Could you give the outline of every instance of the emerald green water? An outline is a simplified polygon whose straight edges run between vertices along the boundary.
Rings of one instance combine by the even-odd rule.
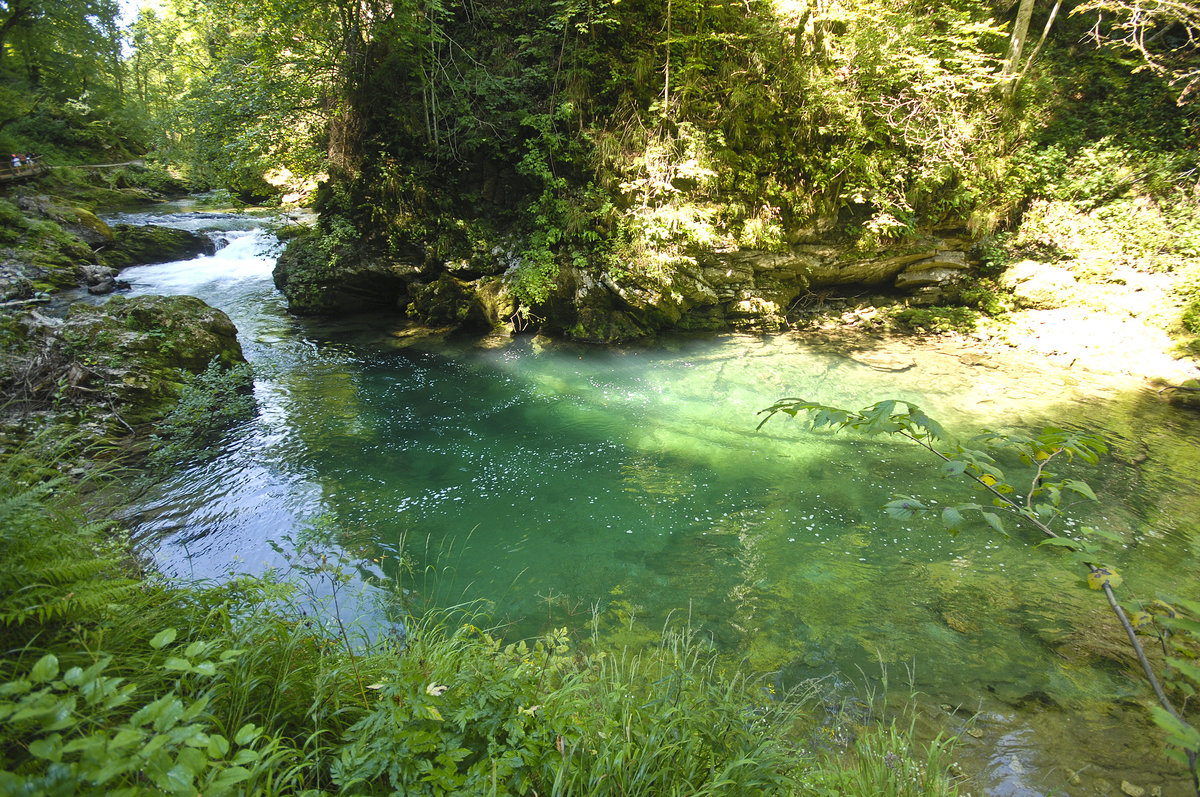
[[[451,340],[412,338],[377,319],[333,326],[290,318],[269,282],[270,260],[261,237],[245,236],[213,258],[127,270],[136,292],[190,292],[231,313],[256,373],[260,416],[228,435],[217,458],[182,470],[146,496],[130,513],[139,537],[168,573],[204,578],[282,564],[271,544],[314,524],[359,562],[364,574],[396,575],[388,563],[406,556],[418,573],[403,582],[416,598],[443,603],[484,598],[512,637],[566,624],[582,627],[598,609],[602,631],[615,645],[653,642],[670,617],[690,616],[721,652],[784,683],[833,674],[841,683],[878,681],[882,662],[895,684],[910,669],[931,729],[962,730],[962,715],[979,711],[980,737],[964,736],[963,760],[977,787],[994,794],[1085,793],[1126,780],[1175,792],[1183,782],[1145,725],[1146,690],[1128,667],[1103,656],[1114,638],[1101,598],[1082,587],[1080,573],[1018,532],[1010,540],[976,527],[951,538],[936,523],[892,521],[880,509],[897,491],[963,501],[968,494],[918,451],[896,442],[810,433],[802,423],[779,418],[757,431],[758,410],[789,394],[859,409],[882,398],[911,399],[955,430],[1082,423],[1112,435],[1115,453],[1086,477],[1106,500],[1080,516],[1126,536],[1119,560],[1131,597],[1170,592],[1195,596],[1200,424],[1126,382],[999,360],[984,363],[944,346],[822,343],[791,335],[677,340],[641,348],[582,348],[532,340]]]

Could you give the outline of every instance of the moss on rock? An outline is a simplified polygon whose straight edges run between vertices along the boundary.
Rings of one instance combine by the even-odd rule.
[[[407,295],[407,280],[420,276],[420,269],[414,266],[364,258],[352,242],[342,241],[335,236],[313,231],[292,239],[277,261],[273,274],[274,284],[286,295],[290,312],[302,315],[332,315],[350,313],[367,309],[402,306]]]
[[[206,237],[190,231],[152,225],[137,226],[129,225],[115,225],[109,240],[96,251],[103,265],[118,269],[136,265],[158,263],[189,259],[202,254],[212,254],[215,250],[214,244]]]
[[[214,358],[226,369],[244,361],[235,326],[224,313],[191,296],[144,296],[128,299],[117,297],[100,306],[76,305],[55,337],[78,376],[75,387],[82,395],[95,397],[111,406],[127,424],[134,425],[159,420],[174,406],[186,382],[185,373],[201,373]]]
[[[452,325],[475,329],[486,329],[490,326],[486,309],[471,285],[444,274],[435,281],[427,284],[415,284],[409,288],[412,299],[407,308],[408,314],[426,324],[435,326]]]

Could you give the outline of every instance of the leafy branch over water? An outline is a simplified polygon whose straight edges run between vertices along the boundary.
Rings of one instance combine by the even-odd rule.
[[[951,535],[960,531],[969,513],[977,513],[992,529],[1008,537],[1003,519],[1006,515],[1035,528],[1046,538],[1036,545],[1058,547],[1087,569],[1087,586],[1104,592],[1110,608],[1121,624],[1160,706],[1152,708],[1155,722],[1168,733],[1168,742],[1178,748],[1167,753],[1189,767],[1196,792],[1200,795],[1197,755],[1200,750],[1200,732],[1183,717],[1164,689],[1139,639],[1139,633],[1149,633],[1156,622],[1149,611],[1137,611],[1131,618],[1117,600],[1114,591],[1123,581],[1115,568],[1106,563],[1102,543],[1123,543],[1117,533],[1083,526],[1075,536],[1053,527],[1068,518],[1067,510],[1076,502],[1099,500],[1086,481],[1058,477],[1048,469],[1077,459],[1094,466],[1108,449],[1102,436],[1047,427],[1034,437],[1018,433],[986,431],[963,443],[952,442],[940,424],[911,402],[884,400],[857,412],[796,398],[783,398],[764,410],[759,429],[777,414],[810,416],[812,429],[852,430],[872,435],[887,434],[907,439],[941,459],[944,476],[967,479],[991,501],[988,505],[970,502],[939,507],[912,496],[899,496],[885,505],[889,516],[906,521],[921,513],[937,513]],[[1157,633],[1166,653],[1167,633],[1178,632],[1185,642],[1197,642],[1200,624],[1180,614],[1200,608],[1190,601],[1177,601],[1179,608],[1156,600],[1152,606],[1164,628]],[[1174,669],[1180,689],[1190,697],[1200,682],[1200,669],[1190,660],[1167,656],[1167,664]],[[1024,477],[1011,479],[997,464],[996,454],[1013,452],[1030,470]],[[1187,646],[1174,643],[1177,650],[1194,659]]]

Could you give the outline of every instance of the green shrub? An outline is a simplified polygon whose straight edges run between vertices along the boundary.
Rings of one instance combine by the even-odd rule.
[[[206,446],[214,441],[235,423],[245,420],[253,414],[256,404],[252,391],[253,375],[249,365],[243,363],[224,369],[218,358],[214,358],[202,373],[184,375],[184,386],[177,404],[158,426],[153,437],[152,462],[157,465],[173,464],[181,459],[202,454]]]
[[[194,641],[157,666],[176,679],[176,688],[159,695],[139,695],[136,685],[125,678],[106,674],[112,667],[112,657],[102,655],[89,667],[74,666],[61,673],[57,656],[44,654],[23,677],[14,678],[0,686],[0,714],[6,751],[0,775],[0,790],[12,795],[140,794],[149,791],[172,795],[225,794],[272,782],[278,787],[287,781],[272,776],[285,743],[265,736],[260,728],[247,722],[228,737],[215,729],[203,688],[240,651],[214,651],[212,645]],[[177,634],[172,627],[157,635],[151,644],[158,649],[169,645]]]
[[[505,644],[469,622],[455,622],[448,616],[436,622],[420,621],[408,633],[409,643],[375,689],[379,698],[369,713],[345,734],[346,743],[332,773],[338,787],[380,793],[431,794],[451,793],[706,794],[785,793],[797,787],[803,756],[787,736],[796,704],[770,701],[761,685],[721,673],[715,656],[686,631],[668,632],[661,646],[641,654],[586,654],[571,644],[565,627],[532,644]]]

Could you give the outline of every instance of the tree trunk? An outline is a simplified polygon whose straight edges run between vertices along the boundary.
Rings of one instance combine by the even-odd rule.
[[[1028,36],[1028,32],[1033,10],[1034,0],[1020,0],[1020,3],[1001,73],[1002,77],[1009,77],[1016,74],[1023,48]]]

